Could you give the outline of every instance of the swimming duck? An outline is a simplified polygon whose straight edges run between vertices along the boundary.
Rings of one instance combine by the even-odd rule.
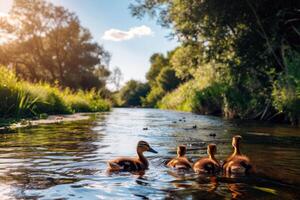
[[[223,170],[225,170],[225,172],[229,174],[232,173],[248,173],[252,171],[253,171],[253,167],[251,163],[249,158],[246,156],[241,154],[240,147],[240,143],[242,139],[243,138],[239,135],[237,135],[232,138],[232,147],[234,148],[234,152],[225,160],[222,166]]]
[[[220,170],[220,165],[218,161],[217,160],[214,155],[216,154],[217,150],[217,146],[214,144],[209,144],[207,147],[207,151],[208,157],[199,159],[199,160],[195,162],[193,166],[193,170],[197,173],[214,173]]]
[[[167,164],[167,166],[178,169],[191,169],[192,164],[190,162],[186,156],[186,146],[182,145],[181,145],[177,147],[177,157],[170,160]]]
[[[152,148],[150,146],[147,142],[143,141],[139,141],[137,145],[137,155],[139,155],[135,158],[121,157],[114,160],[109,161],[108,164],[108,171],[135,171],[144,170],[148,169],[149,164],[147,159],[144,157],[143,153],[146,151],[154,153],[157,153],[157,151],[156,151]]]

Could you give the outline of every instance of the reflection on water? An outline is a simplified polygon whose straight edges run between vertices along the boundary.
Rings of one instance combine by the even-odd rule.
[[[216,117],[210,117],[178,112],[156,110],[152,109],[114,109],[111,113],[94,114],[90,120],[52,125],[46,125],[25,129],[21,129],[14,133],[0,134],[0,198],[5,199],[300,199],[300,193],[297,189],[300,185],[300,130],[284,125],[276,125],[252,123],[243,123],[227,121]],[[196,175],[192,172],[172,171],[164,166],[165,161],[176,155],[176,146],[180,144],[186,144],[188,148],[188,156],[194,161],[206,155],[206,145],[212,142],[218,145],[217,159],[224,159],[232,150],[230,146],[231,137],[238,133],[243,136],[242,152],[248,155],[254,162],[258,170],[258,174],[254,176],[233,177]],[[106,171],[106,161],[117,157],[121,155],[134,156],[136,144],[141,139],[149,142],[160,153],[156,155],[145,153],[150,163],[149,169],[144,173],[133,174],[129,173],[109,174]],[[193,129],[193,125],[197,125],[197,129]],[[185,120],[178,121],[185,116]],[[146,126],[149,130],[143,130]],[[212,137],[213,132],[216,136]]]

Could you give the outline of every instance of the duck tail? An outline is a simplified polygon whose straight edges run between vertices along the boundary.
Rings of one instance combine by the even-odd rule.
[[[249,164],[245,162],[241,162],[241,167],[242,165],[245,169],[245,173],[250,173],[248,172],[252,171],[252,169],[253,167]]]
[[[111,171],[120,171],[121,169],[121,168],[118,164],[111,162],[107,162],[108,166],[108,170]]]

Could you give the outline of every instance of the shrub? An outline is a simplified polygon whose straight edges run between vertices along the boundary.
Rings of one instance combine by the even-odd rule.
[[[149,93],[148,93],[146,97],[142,98],[141,97],[142,102],[142,106],[145,107],[158,107],[157,103],[162,99],[165,94],[165,92],[162,88],[158,87],[152,87]]]
[[[288,120],[295,124],[300,122],[300,67],[299,69],[300,63],[300,54],[294,51],[289,50],[286,55],[285,60],[287,68],[283,73],[281,73],[279,78],[274,84],[274,88],[272,94],[274,107],[278,110],[279,113],[283,113],[287,116],[287,120]]]

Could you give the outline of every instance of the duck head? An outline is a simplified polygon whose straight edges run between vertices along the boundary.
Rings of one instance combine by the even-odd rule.
[[[159,153],[156,151],[151,147],[150,146],[147,142],[143,141],[139,141],[137,145],[137,152],[144,152],[146,151],[154,153]]]
[[[177,156],[180,157],[184,156],[186,153],[186,146],[182,145],[181,145],[177,147]]]
[[[214,157],[214,156],[217,152],[217,148],[216,144],[209,144],[207,147],[207,153],[209,156],[210,157]]]
[[[236,148],[239,147],[240,143],[241,139],[242,141],[242,137],[243,136],[237,135],[233,137],[232,140],[232,146]]]

